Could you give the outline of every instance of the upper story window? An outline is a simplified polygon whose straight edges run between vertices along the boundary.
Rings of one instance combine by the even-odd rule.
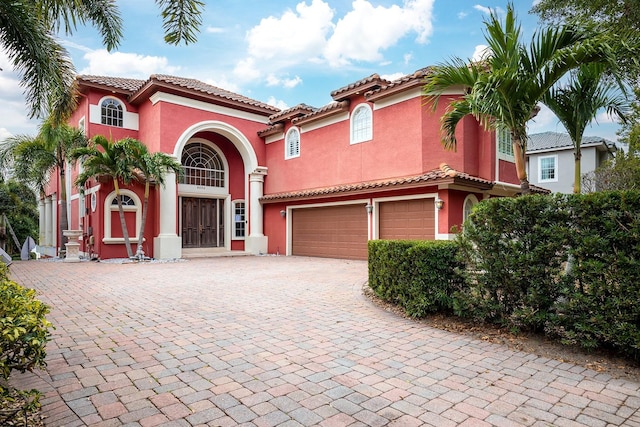
[[[300,133],[298,128],[292,127],[287,131],[285,138],[285,159],[295,158],[300,156]]]
[[[551,156],[546,156],[538,158],[539,168],[539,182],[553,182],[558,181],[557,159],[557,155],[553,155]]]
[[[371,107],[367,104],[359,104],[353,111],[351,118],[351,144],[367,141],[372,139],[372,112]]]
[[[496,136],[498,148],[498,157],[508,160],[513,160],[514,156],[512,140],[511,133],[508,128],[503,126],[499,126],[496,130]]]
[[[225,164],[221,155],[212,147],[203,143],[197,142],[187,144],[183,151],[181,161],[184,173],[180,182],[183,184],[188,184],[200,186],[225,188]]]
[[[119,127],[123,127],[123,107],[121,103],[116,99],[112,98],[107,98],[102,101],[101,106],[101,123],[106,125]]]

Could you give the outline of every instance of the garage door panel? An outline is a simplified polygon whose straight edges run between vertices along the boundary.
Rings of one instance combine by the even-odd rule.
[[[353,259],[367,259],[367,219],[366,212],[363,206],[359,205],[349,205],[313,208],[292,209],[292,255],[327,257]]]
[[[435,211],[433,199],[427,199],[401,200],[397,201],[383,202],[379,204],[379,238],[391,240],[393,239],[412,240],[431,240],[435,239]]]

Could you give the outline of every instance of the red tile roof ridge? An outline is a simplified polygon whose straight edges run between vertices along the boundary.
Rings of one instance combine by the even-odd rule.
[[[137,91],[145,84],[146,80],[129,78],[107,76],[91,75],[85,75],[81,74],[76,76],[76,80],[83,81],[90,83],[98,84],[119,89],[128,91],[132,93]]]

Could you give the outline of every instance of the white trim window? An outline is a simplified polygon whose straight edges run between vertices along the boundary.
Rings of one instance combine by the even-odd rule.
[[[287,132],[285,138],[285,159],[295,158],[300,156],[300,130],[296,127],[291,127]]]
[[[115,190],[105,198],[104,221],[104,237],[103,241],[106,243],[124,243],[124,237],[113,237],[112,228],[114,228],[122,235],[121,225],[119,219],[116,219],[116,224],[113,224],[112,217],[118,218],[118,207]],[[127,220],[127,230],[131,241],[134,242],[138,239],[137,235],[140,227],[142,210],[140,198],[131,190],[120,190],[125,220],[133,213],[135,216],[135,229],[132,231],[130,226],[131,222]]]
[[[351,115],[350,128],[351,126],[351,138],[350,143],[355,144],[371,140],[373,131],[373,116],[371,108],[368,104],[364,103],[356,106]]]
[[[466,197],[463,204],[463,222],[467,220],[472,211],[474,206],[478,203],[478,200],[476,196],[472,194],[470,194],[466,196]]]
[[[510,130],[504,126],[499,126],[496,130],[497,150],[499,159],[514,161],[514,156],[512,139]]]
[[[244,240],[246,233],[246,204],[244,200],[235,200],[232,202],[233,220],[233,229],[232,240]]]
[[[109,97],[102,100],[101,105],[101,124],[118,127],[123,127],[124,123],[123,122],[124,109],[122,103],[118,99]]]
[[[539,182],[558,182],[558,155],[551,155],[549,156],[543,156],[538,158],[538,162]]]

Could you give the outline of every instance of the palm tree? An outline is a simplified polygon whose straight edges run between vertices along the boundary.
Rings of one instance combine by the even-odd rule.
[[[122,203],[120,187],[120,183],[129,184],[134,178],[132,158],[125,153],[130,150],[129,146],[138,142],[131,138],[125,138],[114,143],[103,136],[97,135],[92,140],[89,146],[75,150],[72,154],[73,159],[82,159],[83,171],[76,177],[75,184],[79,186],[84,186],[90,178],[100,179],[104,178],[111,179],[113,183],[118,206],[120,222],[128,257],[132,259],[133,255]]]
[[[142,259],[144,255],[142,248],[144,237],[144,232],[148,209],[149,192],[151,183],[164,186],[165,180],[165,176],[169,171],[179,174],[182,172],[182,165],[169,155],[160,152],[150,153],[146,145],[138,140],[127,146],[127,151],[126,155],[131,158],[135,166],[136,172],[136,179],[144,183],[145,187],[142,216],[138,237],[137,251],[135,255],[138,259]]]
[[[34,137],[23,135],[12,137],[6,140],[0,152],[0,163],[5,165],[12,163],[15,176],[19,181],[33,185],[42,195],[51,175],[57,172],[59,177],[60,226],[58,242],[64,245],[66,238],[61,231],[68,229],[66,177],[66,166],[68,161],[73,161],[70,154],[75,150],[87,145],[87,140],[82,130],[63,124],[55,124],[53,120],[47,120],[41,124],[38,135]]]
[[[55,38],[54,33],[62,29],[65,34],[72,34],[78,25],[93,24],[101,33],[104,44],[108,50],[116,49],[122,37],[122,20],[116,3],[112,0],[15,0],[11,1],[0,1],[0,48],[6,51],[14,69],[21,74],[21,84],[25,89],[31,117],[52,117],[57,124],[63,122],[74,108],[76,100],[75,71],[66,51]],[[171,44],[196,42],[196,34],[201,24],[201,14],[205,3],[198,0],[155,0],[162,12],[165,41]]]
[[[444,147],[454,149],[457,143],[455,133],[457,125],[463,117],[472,114],[487,130],[506,126],[511,135],[517,173],[523,195],[530,192],[525,163],[526,141],[526,123],[538,113],[538,105],[544,94],[568,72],[583,63],[596,62],[616,63],[602,34],[591,34],[571,26],[547,28],[535,33],[529,46],[521,42],[521,28],[516,18],[513,5],[509,3],[503,26],[496,13],[492,12],[486,24],[485,38],[490,50],[489,55],[481,61],[475,62],[454,58],[450,62],[435,66],[427,77],[424,89],[425,95],[431,98],[434,109],[445,91],[455,87],[465,87],[469,90],[460,98],[452,100],[441,120]]]
[[[575,166],[574,171],[574,193],[581,193],[581,143],[586,126],[595,118],[598,111],[605,108],[609,114],[617,117],[623,122],[627,122],[627,115],[631,108],[623,85],[605,77],[604,74],[606,70],[601,64],[594,63],[580,66],[578,70],[572,73],[567,85],[552,87],[544,96],[542,102],[547,105],[563,124],[573,142]]]

